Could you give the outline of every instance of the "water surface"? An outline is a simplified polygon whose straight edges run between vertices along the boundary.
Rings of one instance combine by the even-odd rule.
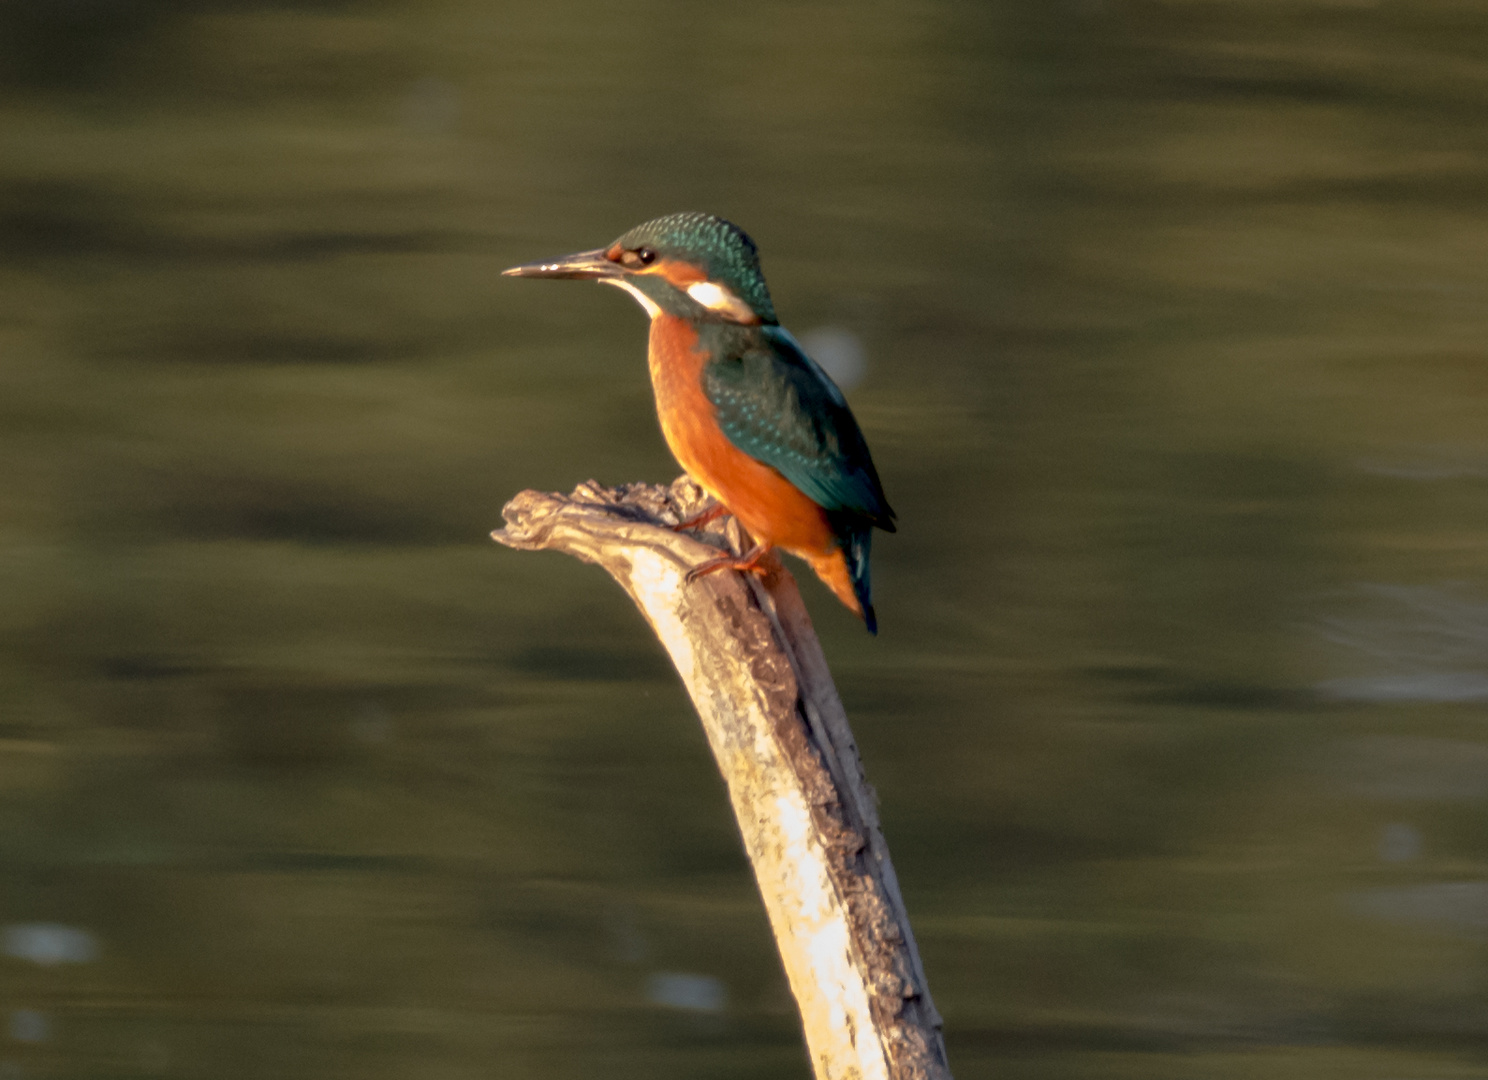
[[[814,583],[802,583],[862,745],[960,1078],[1443,1080],[1488,1072],[1488,365],[1488,22],[1474,4],[1026,2],[781,5],[216,2],[78,3],[0,7],[0,1077],[806,1078],[795,1018],[715,770],[676,678],[628,602],[593,567],[490,545],[502,502],[519,489],[674,477],[648,401],[641,313],[613,290],[498,278],[511,263],[594,246],[663,211],[709,208],[754,233],[785,324],[838,358],[902,526],[874,550],[881,635],[874,641]]]

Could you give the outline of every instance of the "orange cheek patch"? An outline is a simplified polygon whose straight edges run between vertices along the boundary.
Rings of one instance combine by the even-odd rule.
[[[661,260],[641,272],[651,274],[658,274],[680,290],[685,291],[689,286],[706,280],[706,274],[699,266],[680,260]]]

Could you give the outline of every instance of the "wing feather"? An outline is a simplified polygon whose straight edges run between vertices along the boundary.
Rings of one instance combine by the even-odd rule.
[[[744,452],[779,471],[802,492],[829,512],[862,518],[887,531],[894,531],[893,517],[863,435],[839,388],[783,328],[762,327],[704,367],[703,390],[715,408],[719,425],[732,443]]]

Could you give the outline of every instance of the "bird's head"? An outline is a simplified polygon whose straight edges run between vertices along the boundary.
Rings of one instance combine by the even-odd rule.
[[[695,211],[664,216],[632,228],[608,247],[514,267],[503,272],[508,276],[591,279],[619,287],[632,294],[653,318],[663,313],[695,320],[717,319],[749,325],[778,323],[760,265],[755,244],[740,228],[720,218]]]

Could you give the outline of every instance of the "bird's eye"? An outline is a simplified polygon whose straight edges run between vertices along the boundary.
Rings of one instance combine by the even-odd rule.
[[[635,249],[622,251],[618,257],[618,261],[627,268],[634,269],[650,265],[657,259],[657,253],[647,246]]]

